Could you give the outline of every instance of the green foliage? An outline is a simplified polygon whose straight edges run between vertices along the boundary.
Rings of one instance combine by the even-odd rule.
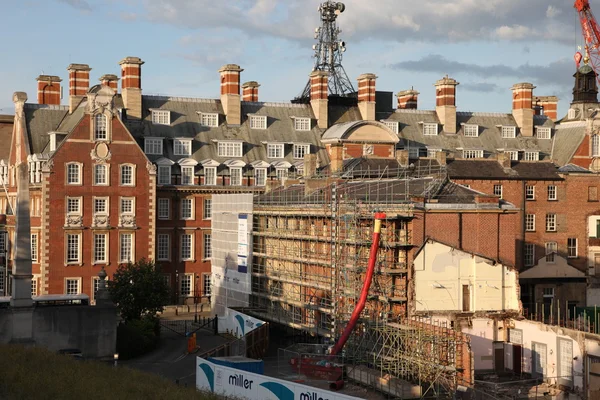
[[[160,327],[158,318],[151,316],[147,316],[139,320],[131,320],[126,323],[122,323],[118,326],[117,333],[117,350],[120,358],[124,360],[140,356],[155,349],[158,344],[159,340]]]
[[[120,266],[113,276],[113,280],[109,281],[108,288],[111,298],[117,305],[124,321],[139,320],[148,315],[153,316],[162,311],[169,301],[169,289],[158,267],[151,261],[142,259],[134,264],[130,263],[129,264]]]
[[[65,400],[74,399],[99,400],[125,400],[134,399],[157,400],[219,400],[217,395],[197,392],[193,387],[184,388],[159,376],[123,367],[114,368],[111,364],[92,361],[77,361],[69,356],[59,355],[38,347],[25,347],[13,345],[0,345],[0,399],[15,400],[42,399]]]

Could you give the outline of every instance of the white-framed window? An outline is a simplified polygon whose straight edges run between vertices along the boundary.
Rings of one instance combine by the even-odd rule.
[[[36,233],[32,233],[30,237],[31,237],[31,258],[32,262],[37,262],[38,260],[38,234]]]
[[[120,241],[119,262],[124,263],[133,262],[133,233],[122,233],[118,236],[120,236]]]
[[[125,164],[120,166],[120,185],[123,186],[135,186],[135,168],[133,165],[129,164]]]
[[[284,145],[282,144],[276,144],[270,143],[268,144],[267,145],[267,157],[270,158],[283,158],[284,156]]]
[[[600,135],[592,135],[591,141],[592,143],[592,156],[595,157],[600,157]]]
[[[94,197],[93,202],[94,200],[93,207],[94,205],[93,211],[94,215],[108,215],[109,208],[108,206],[109,198],[107,197]]]
[[[526,243],[525,245],[524,254],[524,262],[525,266],[533,266],[535,263],[535,245],[530,243]]]
[[[152,118],[152,123],[156,125],[170,125],[170,111],[166,110],[151,110]]]
[[[100,141],[107,140],[107,119],[106,115],[102,114],[96,114],[94,117],[94,141]]]
[[[264,116],[251,115],[250,118],[250,128],[253,129],[267,129],[267,118],[268,117]]]
[[[547,189],[548,195],[548,200],[553,201],[557,200],[557,187],[554,185],[548,185]]]
[[[108,169],[108,165],[104,164],[97,164],[95,165],[94,166],[94,185],[103,186],[109,185],[108,184],[108,175],[107,171]]]
[[[81,278],[66,278],[65,281],[65,294],[68,295],[77,295],[81,293]]]
[[[181,260],[187,261],[192,260],[193,256],[193,235],[191,234],[182,234],[181,237],[181,247],[180,252]]]
[[[525,225],[526,227],[526,231],[531,232],[535,231],[535,214],[527,214],[526,217]]]
[[[81,259],[81,234],[66,234],[66,258],[67,264],[73,264],[80,263]]]
[[[495,184],[493,187],[493,193],[494,195],[499,197],[502,198],[503,193],[503,189],[502,185],[498,184]]]
[[[436,158],[436,155],[437,153],[443,151],[440,149],[436,149],[430,148],[432,149],[427,149],[427,157],[430,158]]]
[[[293,147],[293,153],[294,159],[304,159],[304,155],[310,154],[310,144],[294,144]]]
[[[31,281],[31,295],[33,296],[37,296],[38,294],[37,286],[38,278],[35,276],[34,276]]]
[[[230,185],[233,186],[241,186],[242,184],[242,168],[237,167],[234,167],[230,168]]]
[[[483,150],[463,150],[463,158],[468,159],[484,158],[483,157]]]
[[[67,215],[81,215],[81,211],[82,209],[81,205],[82,199],[81,197],[67,197],[66,206]]]
[[[205,185],[213,186],[216,185],[217,169],[216,167],[206,167],[205,166],[204,171],[205,181],[204,179]]]
[[[66,165],[67,175],[67,184],[72,185],[80,185],[82,184],[81,177],[81,170],[82,166],[80,164],[76,163],[69,163]]]
[[[134,215],[135,213],[135,198],[133,197],[121,197],[120,200],[120,214],[125,215]]]
[[[479,126],[475,124],[465,124],[463,127],[463,132],[465,137],[478,137],[479,131]]]
[[[552,287],[545,287],[547,288],[543,288],[542,291],[543,298],[554,298],[555,294],[555,289]]]
[[[212,242],[212,235],[210,234],[204,234],[204,259],[208,259],[211,258],[212,254],[212,246],[211,248]]]
[[[286,168],[277,168],[276,171],[276,178],[282,182],[286,180],[284,179],[287,179],[289,174],[289,170]]]
[[[200,118],[200,122],[202,126],[209,127],[218,127],[219,115],[216,113],[201,113]]]
[[[255,178],[255,185],[258,186],[265,186],[266,184],[266,178],[267,172],[266,168],[256,168],[254,172]]]
[[[437,135],[438,133],[438,124],[436,123],[424,123],[423,126],[423,135]]]
[[[92,276],[92,287],[93,291],[92,295],[92,299],[94,302],[94,304],[96,304],[96,300],[98,289],[99,291],[100,283],[100,278],[96,276]]]
[[[311,129],[311,119],[309,118],[301,118],[297,117],[295,118],[294,119],[294,129],[298,131],[310,131]]]
[[[193,185],[194,183],[194,167],[190,166],[182,166],[181,169],[181,184],[184,185]]]
[[[242,157],[242,142],[218,142],[218,157]]]
[[[568,111],[568,119],[575,119],[576,117],[576,110],[572,108],[571,107]]]
[[[157,260],[166,261],[170,259],[170,234],[157,234]]]
[[[180,278],[180,296],[184,297],[188,297],[193,296],[193,280],[194,274],[183,274]]]
[[[554,263],[556,261],[557,243],[555,242],[547,242],[545,243],[546,257],[546,262],[550,263]]]
[[[192,140],[190,139],[174,139],[174,154],[177,155],[186,156],[190,156],[191,154],[192,144]]]
[[[158,166],[158,184],[165,185],[170,185],[171,183],[171,166]]]
[[[527,161],[539,161],[539,152],[535,151],[526,151],[524,155],[524,160]]]
[[[409,158],[412,159],[418,159],[422,154],[426,153],[427,148],[415,147],[410,147],[408,148],[409,154]]]
[[[93,263],[106,263],[108,258],[107,255],[107,249],[108,235],[105,233],[95,233],[94,236]]]
[[[515,138],[516,136],[516,127],[514,126],[502,126],[501,129],[501,134],[502,138]]]
[[[397,134],[399,133],[399,125],[398,121],[383,121],[384,125],[394,133]]]
[[[158,206],[157,205],[158,211],[158,218],[167,220],[170,219],[170,199],[168,198],[160,198],[157,200]]]
[[[526,185],[526,200],[535,200],[535,186],[531,185]]]
[[[577,258],[578,256],[578,243],[577,238],[568,238],[567,242],[568,258]]]
[[[163,153],[163,139],[161,138],[145,138],[144,141],[144,150],[146,154],[151,155],[162,155]]]
[[[549,127],[542,127],[538,126],[537,128],[536,126],[536,135],[538,139],[551,139],[551,128]]]
[[[556,218],[556,214],[555,214],[550,213],[546,214],[546,231],[549,232],[555,232],[557,229]]]
[[[193,219],[193,199],[189,198],[185,198],[181,199],[181,219],[186,220],[187,220]]]
[[[509,151],[504,151],[504,153],[509,155],[510,159],[510,160],[514,161],[518,161],[519,157],[519,152],[517,151],[513,151],[507,150]]]
[[[206,198],[204,199],[203,208],[203,219],[211,219],[212,217],[212,199]]]
[[[211,274],[209,273],[204,273],[203,275],[202,273],[203,287],[203,291],[202,295],[205,296],[210,296],[211,294]]]

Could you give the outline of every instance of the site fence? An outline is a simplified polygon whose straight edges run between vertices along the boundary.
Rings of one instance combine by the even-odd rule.
[[[545,324],[563,327],[579,331],[590,333],[600,334],[600,308],[596,307],[581,307],[569,306],[568,303],[560,304],[560,302],[553,302],[551,303],[537,303],[523,310],[523,314],[527,319]]]
[[[278,349],[278,369],[279,373],[284,379],[291,380],[318,380],[331,382],[342,379],[344,365],[342,356],[333,356],[327,354],[328,345],[314,344],[296,344],[284,349]]]

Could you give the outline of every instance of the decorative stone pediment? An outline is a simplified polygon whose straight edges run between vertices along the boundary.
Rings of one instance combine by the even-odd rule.
[[[121,215],[119,219],[119,227],[122,228],[136,228],[136,217],[133,215]]]
[[[65,227],[68,228],[81,228],[83,225],[83,217],[80,215],[67,215],[65,219]]]
[[[86,111],[89,113],[96,113],[94,112],[103,113],[108,110],[111,114],[114,113],[114,99],[115,93],[113,89],[107,86],[101,86],[100,89],[94,92],[88,92],[87,96],[88,98],[87,107]]]
[[[92,224],[94,228],[105,228],[109,226],[109,217],[106,215],[95,215],[93,218]]]

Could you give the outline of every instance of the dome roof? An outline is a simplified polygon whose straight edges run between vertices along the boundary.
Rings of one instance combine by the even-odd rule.
[[[584,64],[579,68],[579,72],[583,74],[587,74],[591,72],[593,72],[593,70],[588,64]]]

